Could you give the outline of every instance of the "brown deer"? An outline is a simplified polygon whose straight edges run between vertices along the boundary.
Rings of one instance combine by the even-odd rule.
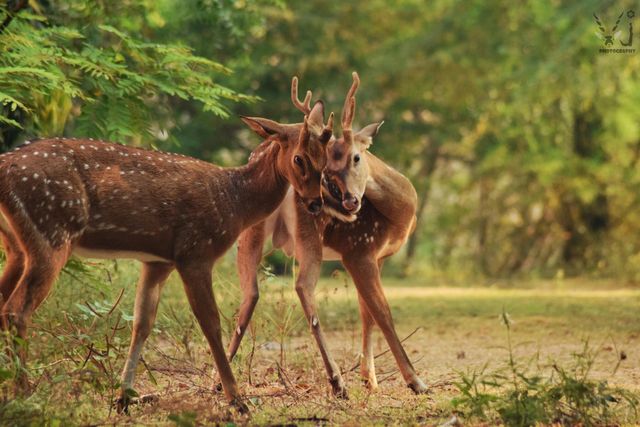
[[[268,219],[243,232],[240,237],[237,264],[243,296],[236,330],[230,342],[229,357],[234,358],[258,299],[257,269],[260,262],[266,237],[271,236],[273,244],[298,260],[300,266],[296,284],[296,289],[312,333],[318,345],[335,397],[348,398],[346,387],[338,366],[330,354],[320,324],[315,304],[314,290],[320,274],[322,260],[341,260],[353,278],[358,291],[363,333],[363,354],[361,362],[361,375],[370,389],[377,389],[371,333],[375,323],[380,327],[395,357],[406,383],[416,393],[424,393],[428,389],[417,375],[395,331],[390,310],[381,286],[380,271],[384,259],[398,251],[415,227],[417,195],[409,180],[367,151],[381,124],[373,123],[354,134],[351,128],[355,111],[355,94],[359,84],[358,74],[354,72],[352,86],[346,97],[342,118],[342,138],[330,140],[327,149],[327,164],[323,173],[324,213],[318,216],[309,215],[300,205],[298,196],[290,191],[280,206]]]
[[[247,165],[234,168],[221,168],[193,158],[88,139],[44,139],[26,144],[0,156],[0,231],[7,257],[7,263],[0,281],[0,318],[3,330],[15,328],[19,337],[26,338],[27,324],[32,314],[47,296],[57,276],[71,254],[95,258],[134,258],[144,263],[136,292],[132,340],[122,376],[122,388],[117,409],[126,410],[135,370],[143,345],[153,326],[163,283],[175,268],[180,275],[191,307],[210,346],[227,398],[241,412],[247,412],[223,348],[219,315],[212,290],[212,268],[215,262],[234,242],[242,230],[266,218],[282,202],[290,183],[300,195],[307,210],[318,213],[321,208],[320,191],[320,173],[325,163],[325,146],[331,136],[331,122],[325,127],[323,123],[324,107],[320,100],[310,107],[311,93],[307,93],[304,105],[305,119],[303,124],[282,124],[263,118],[242,117],[243,122],[266,140],[252,153]],[[291,89],[298,92],[295,78]],[[27,385],[24,376],[20,383]]]

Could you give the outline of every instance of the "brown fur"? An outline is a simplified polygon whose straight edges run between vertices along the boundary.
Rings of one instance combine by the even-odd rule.
[[[280,204],[290,183],[303,198],[315,201],[319,196],[319,172],[324,163],[324,149],[317,147],[317,137],[309,134],[307,124],[282,125],[259,118],[245,118],[251,127],[265,133],[267,140],[255,151],[247,165],[236,168],[221,168],[199,160],[179,155],[129,147],[101,141],[68,139],[46,139],[30,143],[0,157],[0,228],[8,262],[0,281],[1,301],[1,324],[4,329],[15,327],[19,336],[25,338],[27,324],[34,310],[42,303],[69,256],[74,252],[110,258],[133,257],[145,262],[136,300],[136,315],[130,353],[123,375],[123,387],[118,409],[126,409],[126,388],[131,387],[140,350],[153,324],[162,282],[174,268],[181,274],[189,302],[210,346],[228,399],[242,411],[246,410],[223,350],[219,317],[211,286],[211,270],[216,259],[230,247],[242,230],[264,219]],[[293,155],[304,156],[307,168],[303,173],[294,167]],[[322,104],[316,104],[315,116],[322,116]]]

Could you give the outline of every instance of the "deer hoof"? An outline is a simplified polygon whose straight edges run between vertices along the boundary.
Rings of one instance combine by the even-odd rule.
[[[221,382],[218,382],[214,384],[213,389],[214,392],[218,392],[219,393],[223,391],[223,387]]]
[[[231,401],[231,405],[238,411],[238,413],[242,415],[249,414],[249,409],[247,405],[239,398],[236,398]]]
[[[345,400],[349,400],[347,389],[342,379],[340,378],[335,378],[331,380],[330,381],[330,382],[332,386],[332,391],[334,396],[339,399]]]
[[[365,387],[372,392],[377,390],[378,389],[378,385],[377,380],[374,376],[373,378],[363,378],[363,382]]]
[[[346,387],[344,387],[340,389],[334,389],[333,392],[334,396],[339,399],[344,400],[349,400],[348,392],[347,391]]]
[[[426,394],[430,391],[426,385],[423,381],[418,378],[413,382],[409,383],[408,386],[415,394]]]
[[[127,396],[120,396],[114,403],[115,409],[118,414],[122,414],[129,415],[129,410],[130,398]]]

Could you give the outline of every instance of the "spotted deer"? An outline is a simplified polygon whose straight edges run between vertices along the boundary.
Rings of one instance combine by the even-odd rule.
[[[415,227],[417,194],[409,180],[367,151],[382,123],[373,123],[354,134],[352,127],[355,110],[355,94],[359,85],[359,76],[354,72],[352,85],[345,99],[342,118],[342,138],[332,138],[327,147],[327,161],[322,180],[324,200],[323,212],[319,215],[311,215],[301,207],[299,196],[290,191],[278,209],[265,220],[244,231],[240,236],[237,264],[243,296],[238,316],[237,327],[229,345],[229,358],[234,358],[258,300],[257,268],[261,260],[265,239],[270,236],[275,247],[281,248],[290,256],[295,256],[299,263],[299,272],[296,282],[296,290],[312,333],[317,343],[335,396],[342,398],[349,397],[339,368],[330,354],[318,317],[314,292],[320,273],[322,260],[341,260],[355,282],[358,293],[363,335],[363,350],[360,372],[369,389],[377,389],[371,334],[375,323],[381,328],[406,382],[415,393],[424,393],[428,388],[418,376],[402,346],[394,327],[390,310],[381,285],[380,270],[385,258],[396,253],[406,241]]]
[[[46,297],[63,266],[72,254],[94,258],[133,258],[144,263],[136,291],[132,340],[122,376],[122,389],[117,404],[120,411],[126,410],[137,364],[143,345],[153,326],[163,283],[174,269],[179,272],[190,305],[208,342],[228,400],[241,412],[247,411],[224,351],[219,316],[212,288],[212,268],[216,260],[232,245],[243,230],[263,220],[280,205],[291,185],[300,196],[306,209],[313,212],[320,211],[320,172],[325,163],[325,146],[331,136],[331,124],[323,125],[324,107],[320,100],[311,107],[309,92],[305,102],[305,121],[297,124],[282,124],[265,118],[243,117],[243,121],[264,139],[243,167],[223,168],[193,158],[88,139],[43,139],[26,144],[0,156],[0,233],[7,256],[7,262],[0,280],[0,318],[3,330],[15,330],[20,337],[26,338],[27,324],[32,314]],[[24,376],[21,385],[29,386]],[[297,80],[293,81],[297,97]]]

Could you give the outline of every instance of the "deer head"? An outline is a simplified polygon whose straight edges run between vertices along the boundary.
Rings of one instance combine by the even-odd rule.
[[[326,145],[332,137],[333,119],[332,112],[325,126],[324,121],[324,105],[322,101],[316,101],[311,108],[311,91],[307,91],[304,101],[300,101],[298,97],[298,78],[293,76],[291,90],[291,98],[294,106],[305,115],[303,123],[293,124],[282,124],[269,119],[256,117],[240,117],[251,130],[266,140],[278,143],[282,149],[276,166],[303,200],[309,212],[317,214],[321,211],[322,203],[320,184],[321,172],[326,162]]]
[[[343,109],[341,122],[342,128],[342,136],[338,139],[331,139],[327,146],[327,156],[326,165],[322,173],[322,188],[323,198],[327,212],[345,221],[353,221],[361,207],[361,203],[369,176],[369,168],[365,154],[382,123],[371,123],[354,134],[352,127],[356,103],[355,95],[360,83],[358,73],[352,72],[353,83],[346,97]]]

